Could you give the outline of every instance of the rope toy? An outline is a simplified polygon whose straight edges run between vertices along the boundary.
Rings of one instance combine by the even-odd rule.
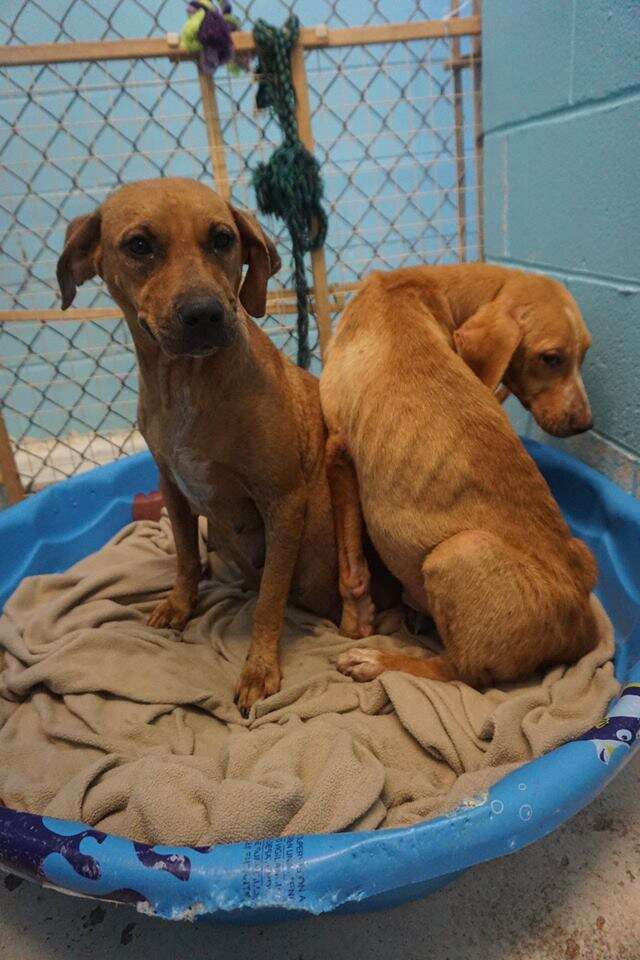
[[[260,83],[257,100],[258,107],[268,107],[278,122],[283,136],[283,142],[274,152],[267,163],[260,163],[253,172],[252,178],[259,209],[265,215],[272,214],[284,221],[291,236],[294,267],[294,281],[297,303],[298,365],[308,370],[311,357],[309,347],[309,292],[303,254],[322,247],[327,233],[327,216],[322,206],[323,188],[319,164],[300,140],[296,115],[296,100],[290,64],[291,54],[299,36],[300,22],[292,13],[281,29],[277,28],[260,19],[254,25],[253,36],[259,59]]]
[[[249,69],[251,54],[236,54],[231,33],[240,29],[240,20],[232,14],[231,4],[227,0],[214,4],[213,0],[191,0],[187,8],[189,16],[180,33],[180,48],[186,52],[200,55],[200,66],[203,71],[213,74],[220,65],[229,64],[229,68],[234,74],[243,69]]]

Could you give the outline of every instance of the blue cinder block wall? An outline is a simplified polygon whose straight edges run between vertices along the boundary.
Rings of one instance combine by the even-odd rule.
[[[510,400],[510,412],[519,431],[570,451],[614,478],[627,491],[640,495],[640,2],[630,0],[483,0],[483,97],[485,140],[485,252],[486,260],[552,274],[565,283],[578,301],[595,341],[585,363],[584,378],[593,406],[595,428],[590,433],[561,442],[545,437],[520,406]]]

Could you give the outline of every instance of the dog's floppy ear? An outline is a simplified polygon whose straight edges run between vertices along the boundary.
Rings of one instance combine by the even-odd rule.
[[[262,317],[266,310],[267,281],[281,268],[281,262],[274,244],[262,229],[254,217],[247,213],[230,207],[240,234],[243,248],[243,261],[248,267],[239,295],[240,301],[249,314],[254,317]]]
[[[101,221],[100,209],[91,214],[78,217],[69,224],[66,232],[64,249],[57,263],[57,277],[62,297],[62,310],[68,309],[74,299],[77,287],[98,273]]]
[[[518,321],[518,312],[516,308],[512,308],[494,301],[484,305],[453,333],[456,351],[483,383],[492,391],[498,387],[524,334],[524,330]]]

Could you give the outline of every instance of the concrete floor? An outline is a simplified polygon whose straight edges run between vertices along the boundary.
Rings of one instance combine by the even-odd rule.
[[[94,903],[39,889],[10,877],[0,879],[0,960],[74,960],[78,958],[134,960],[200,960],[231,957],[235,960],[255,960],[263,953],[272,960],[507,960],[640,960],[640,759],[633,761],[592,805],[550,837],[513,856],[474,869],[452,886],[424,900],[385,912],[354,917],[326,917],[266,927],[227,927],[208,924],[173,924],[137,915],[131,908]]]

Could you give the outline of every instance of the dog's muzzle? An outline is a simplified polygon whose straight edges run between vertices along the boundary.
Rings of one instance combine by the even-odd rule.
[[[229,310],[217,296],[205,296],[181,300],[175,307],[173,328],[169,337],[163,338],[165,347],[173,354],[193,356],[206,356],[229,345],[235,338],[236,328],[235,319]]]

